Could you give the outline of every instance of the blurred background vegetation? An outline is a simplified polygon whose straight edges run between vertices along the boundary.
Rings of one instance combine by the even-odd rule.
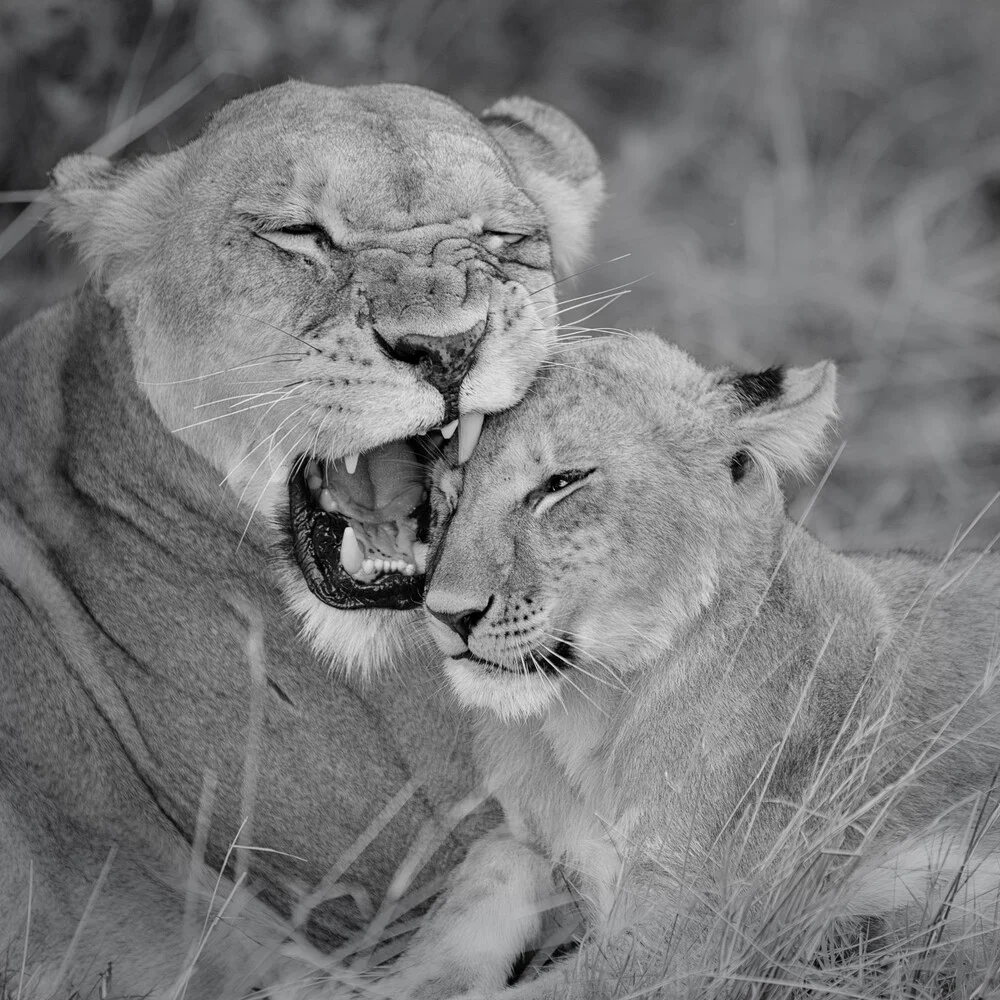
[[[655,328],[708,363],[747,367],[831,357],[840,365],[843,449],[807,520],[809,527],[835,544],[946,548],[989,502],[1000,485],[1000,9],[997,0],[220,0],[0,0],[0,67],[5,97],[0,116],[0,329],[69,292],[82,278],[67,249],[47,234],[30,199],[60,156],[92,146],[106,154],[160,151],[185,142],[223,100],[290,76],[333,85],[393,80],[427,85],[476,110],[513,91],[549,100],[571,114],[592,136],[605,160],[610,192],[591,268],[566,296],[634,281],[630,293],[591,321],[596,326]],[[966,543],[985,546],[1000,529],[1000,502],[974,525]],[[815,487],[805,485],[792,503],[801,514]]]

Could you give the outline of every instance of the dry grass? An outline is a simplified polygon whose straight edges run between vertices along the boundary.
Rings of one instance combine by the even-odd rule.
[[[80,277],[65,249],[42,232],[23,203],[60,156],[98,142],[107,151],[163,150],[191,136],[207,112],[231,95],[291,75],[333,84],[393,79],[426,84],[477,108],[510,91],[524,91],[562,106],[591,133],[605,158],[611,194],[593,259],[629,258],[583,274],[572,295],[644,277],[601,317],[609,326],[654,327],[709,362],[748,366],[831,357],[841,366],[844,450],[809,518],[808,525],[833,545],[945,549],[1000,486],[1000,30],[1000,6],[987,0],[615,0],[376,0],[367,4],[345,0],[157,0],[153,4],[110,0],[8,0],[0,17],[0,70],[7,94],[0,131],[0,210],[9,229],[0,236],[0,321],[4,329],[70,290]],[[929,973],[866,987],[866,996],[969,995],[951,958],[943,979]],[[1000,506],[980,518],[967,542],[983,548],[1000,532]],[[19,943],[12,943],[0,996],[18,997]],[[832,994],[851,997],[854,985],[830,981]]]

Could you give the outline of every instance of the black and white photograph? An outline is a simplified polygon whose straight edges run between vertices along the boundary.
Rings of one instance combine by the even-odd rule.
[[[0,1000],[989,1000],[1000,996],[1000,4],[995,0],[0,0]]]

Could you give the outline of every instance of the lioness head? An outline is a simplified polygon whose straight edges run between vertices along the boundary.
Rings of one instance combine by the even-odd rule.
[[[584,344],[559,357],[565,364],[547,369],[534,390],[515,410],[488,419],[473,460],[461,466],[452,446],[434,466],[431,573],[425,603],[432,633],[447,657],[447,675],[464,703],[490,708],[506,718],[541,712],[575,676],[620,684],[620,674],[668,649],[680,630],[711,603],[719,591],[774,563],[775,539],[784,515],[778,472],[804,469],[820,448],[834,409],[835,372],[831,363],[743,375],[703,369],[684,353],[649,334]]]
[[[551,107],[524,98],[501,101],[477,119],[444,97],[407,85],[342,89],[289,83],[235,100],[218,112],[195,141],[171,153],[116,165],[96,156],[71,156],[57,165],[51,195],[54,226],[71,235],[127,324],[137,379],[162,421],[210,461],[247,508],[270,516],[285,536],[283,574],[290,598],[316,639],[346,663],[371,663],[392,648],[391,612],[414,608],[421,602],[427,523],[422,465],[451,437],[465,458],[475,446],[484,415],[519,401],[555,340],[555,279],[584,249],[603,188],[596,153],[574,124]]]

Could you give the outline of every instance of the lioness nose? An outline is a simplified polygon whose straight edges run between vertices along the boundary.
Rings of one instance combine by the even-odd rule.
[[[482,608],[470,608],[454,611],[436,610],[429,601],[425,605],[432,615],[441,621],[459,636],[467,645],[472,629],[483,618],[492,599]]]
[[[391,344],[379,335],[379,340],[386,354],[397,360],[415,367],[419,377],[433,385],[447,400],[454,396],[456,403],[458,388],[474,362],[476,351],[485,331],[486,319],[461,334],[442,336],[416,334],[402,335]]]

